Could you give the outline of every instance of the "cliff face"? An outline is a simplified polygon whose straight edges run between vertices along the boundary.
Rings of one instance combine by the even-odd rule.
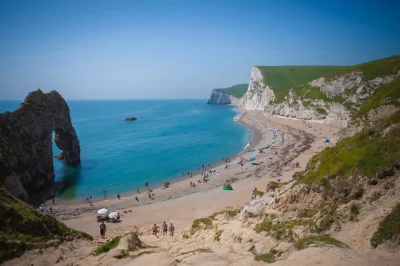
[[[215,89],[213,90],[209,99],[207,102],[209,104],[214,104],[218,105],[223,104],[232,104],[239,105],[242,103],[239,101],[246,92],[248,87],[248,84],[238,84],[227,88],[219,89]]]
[[[318,120],[325,123],[331,123],[346,126],[350,120],[352,113],[356,112],[365,101],[379,88],[386,84],[390,83],[396,78],[400,76],[400,65],[397,61],[386,73],[381,76],[370,78],[362,71],[355,68],[329,78],[321,77],[300,85],[294,86],[286,92],[279,91],[280,88],[270,86],[268,81],[269,77],[265,74],[257,67],[253,67],[251,73],[251,79],[246,94],[240,99],[235,102],[240,106],[250,110],[260,110],[272,115],[278,115],[295,118],[311,120]],[[285,79],[292,78],[282,76],[280,82],[285,83]],[[280,100],[276,97],[280,93]],[[394,58],[399,61],[399,56]],[[276,84],[276,75],[274,81]]]
[[[232,99],[234,98],[236,98],[231,95],[218,90],[214,89],[211,94],[210,98],[208,99],[207,104],[223,105],[226,104],[232,104]]]
[[[80,162],[80,148],[79,141],[74,128],[71,123],[70,112],[68,105],[58,92],[54,91],[47,93],[38,90],[28,94],[26,98],[19,108],[13,112],[7,112],[0,115],[0,185],[6,188],[13,195],[27,202],[37,202],[44,199],[39,196],[43,193],[51,193],[50,189],[54,183],[54,174],[52,144],[52,132],[55,132],[55,143],[63,151],[58,157],[70,165],[78,165]]]

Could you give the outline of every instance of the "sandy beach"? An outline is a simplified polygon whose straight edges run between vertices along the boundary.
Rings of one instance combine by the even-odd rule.
[[[217,172],[211,174],[211,180],[207,183],[202,182],[195,187],[189,185],[190,181],[196,182],[203,179],[199,174],[183,179],[172,182],[170,188],[153,188],[154,199],[149,199],[147,191],[143,191],[139,194],[123,195],[119,201],[115,195],[108,195],[113,198],[107,200],[95,201],[92,206],[83,202],[55,202],[56,217],[72,228],[84,231],[93,235],[95,239],[100,238],[96,216],[97,210],[104,207],[111,211],[118,211],[121,215],[122,223],[108,223],[108,236],[132,230],[149,231],[154,223],[160,224],[164,221],[174,223],[178,231],[184,229],[190,225],[194,219],[208,216],[216,212],[227,209],[238,209],[251,200],[253,187],[264,192],[268,182],[279,180],[283,182],[290,180],[295,172],[303,170],[307,162],[313,155],[329,145],[324,142],[324,136],[333,139],[334,135],[340,128],[336,126],[272,116],[266,116],[260,112],[239,110],[244,113],[239,121],[251,130],[253,134],[253,139],[246,151],[231,159],[230,167],[225,170],[225,162],[212,166]],[[252,165],[250,161],[245,161],[243,165],[238,164],[240,156],[247,160],[252,157],[261,165]],[[222,186],[228,179],[232,185],[233,191],[223,191]],[[264,153],[258,153],[260,149],[268,146],[275,146],[275,148],[264,149]],[[300,168],[292,168],[293,163],[299,161]],[[136,195],[140,201],[135,200]]]

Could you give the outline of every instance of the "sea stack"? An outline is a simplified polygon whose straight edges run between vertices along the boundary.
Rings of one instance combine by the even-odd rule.
[[[54,174],[52,144],[52,132],[55,132],[55,143],[63,152],[56,157],[64,160],[69,165],[77,166],[80,162],[80,144],[74,128],[71,122],[70,110],[66,102],[60,94],[56,91],[52,91],[48,93],[43,93],[40,89],[28,94],[24,101],[18,109],[12,112],[6,112],[0,115],[0,186],[5,188],[13,195],[27,202],[34,203],[43,200],[44,195],[49,195],[54,182]]]

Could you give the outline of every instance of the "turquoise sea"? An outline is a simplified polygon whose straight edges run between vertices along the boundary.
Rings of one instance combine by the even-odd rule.
[[[108,196],[115,196],[118,192],[122,194],[135,191],[137,187],[143,188],[145,182],[149,182],[150,187],[161,185],[166,181],[171,181],[182,176],[182,171],[196,172],[202,163],[207,165],[219,162],[222,157],[231,156],[242,151],[251,138],[251,134],[246,128],[235,121],[239,115],[232,106],[219,106],[207,105],[205,100],[122,100],[120,101],[67,101],[70,108],[72,121],[78,135],[81,147],[81,165],[77,167],[66,166],[62,161],[54,160],[56,180],[61,180],[68,183],[69,187],[60,197],[67,199],[80,199],[90,196],[97,198],[102,197],[106,192]],[[7,111],[12,111],[19,107],[20,101],[0,101],[0,113]],[[139,120],[127,122],[123,120],[128,116],[135,116]],[[57,147],[53,145],[53,155],[59,154]]]

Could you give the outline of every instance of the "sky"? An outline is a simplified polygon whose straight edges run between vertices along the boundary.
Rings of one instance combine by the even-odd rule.
[[[395,0],[340,0],[336,1],[324,0],[264,0],[260,1],[244,0],[153,0],[108,1],[104,0],[27,0],[0,0],[0,100],[23,100],[29,91],[39,88],[45,91],[58,90],[65,99],[172,99],[207,98],[213,88],[221,88],[249,82],[251,67],[257,65],[351,65],[400,54],[400,2]]]

